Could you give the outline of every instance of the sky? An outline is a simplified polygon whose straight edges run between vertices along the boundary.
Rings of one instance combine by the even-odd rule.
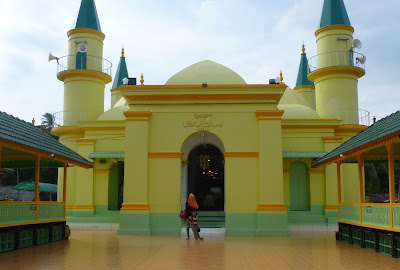
[[[172,76],[186,67],[203,60],[212,60],[228,67],[238,73],[249,84],[266,84],[270,78],[276,78],[282,70],[285,83],[291,88],[295,87],[300,60],[301,47],[304,42],[308,59],[317,54],[315,33],[319,27],[323,0],[168,0],[95,0],[102,31],[106,36],[103,57],[113,63],[112,75],[116,72],[122,47],[124,47],[129,76],[139,78],[143,72],[146,85],[164,84]],[[44,113],[55,113],[63,110],[63,83],[56,78],[56,61],[48,62],[49,51],[59,57],[67,55],[67,33],[71,28],[80,6],[80,0],[63,1],[59,0],[0,0],[0,110],[29,122],[34,118],[39,125]],[[398,17],[400,6],[399,0],[344,0],[351,24],[355,29],[354,37],[362,41],[363,47],[358,51],[366,56],[366,75],[360,79],[358,84],[359,108],[370,112],[370,119],[375,115],[378,120],[400,109],[400,21]],[[110,82],[105,89],[105,110],[110,109]]]

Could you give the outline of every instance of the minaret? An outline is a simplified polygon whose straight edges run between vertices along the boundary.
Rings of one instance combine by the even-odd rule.
[[[308,101],[311,106],[312,109],[316,110],[315,93],[315,88],[314,83],[308,80],[307,76],[309,72],[309,67],[307,59],[307,56],[305,52],[305,46],[303,43],[302,47],[302,51],[301,58],[298,75],[296,83],[294,90],[301,95]]]
[[[315,33],[317,40],[317,45],[318,55],[309,59],[311,72],[308,76],[309,80],[315,82],[316,102],[316,111],[323,119],[339,119],[343,120],[343,124],[358,124],[358,93],[357,86],[359,78],[365,75],[363,61],[359,61],[360,54],[356,54],[353,50],[353,36],[354,28],[351,26],[343,0],[325,0],[321,18],[320,27]]]
[[[94,0],[82,0],[80,8],[74,28],[67,33],[69,39],[68,44],[68,55],[59,59],[59,71],[57,78],[64,82],[64,99],[63,126],[76,126],[78,120],[96,120],[104,111],[104,94],[105,84],[111,82],[111,63],[103,58],[103,43],[105,36],[101,31],[100,25]]]
[[[128,72],[125,59],[125,55],[124,48],[122,48],[121,56],[120,59],[118,67],[115,75],[114,80],[111,91],[111,106],[112,108],[115,104],[122,96],[119,90],[117,89],[119,85],[123,85],[123,79],[125,78],[129,78]]]

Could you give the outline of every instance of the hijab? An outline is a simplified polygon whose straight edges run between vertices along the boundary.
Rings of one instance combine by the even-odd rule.
[[[198,209],[198,205],[195,197],[193,193],[190,193],[188,199],[188,203],[192,208],[197,209]],[[192,197],[194,198],[191,198]]]

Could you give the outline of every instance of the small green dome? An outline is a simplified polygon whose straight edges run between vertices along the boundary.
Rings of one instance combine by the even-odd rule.
[[[213,84],[247,84],[242,77],[232,70],[222,65],[212,61],[206,60],[194,64],[188,67],[177,73],[169,79],[166,83],[166,85],[201,85],[202,83]]]

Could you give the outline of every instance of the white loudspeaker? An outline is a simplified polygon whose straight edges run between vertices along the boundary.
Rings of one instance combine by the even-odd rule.
[[[354,39],[353,42],[353,47],[358,48],[356,49],[361,49],[362,47],[362,42],[360,40],[356,39]]]
[[[78,43],[77,46],[77,50],[82,53],[85,53],[87,51],[88,47],[86,43]]]
[[[48,59],[49,62],[53,60],[57,60],[57,62],[59,58],[53,55],[52,54],[50,51]]]
[[[356,58],[356,59],[359,63],[364,64],[366,61],[366,56],[362,55],[361,56]]]

